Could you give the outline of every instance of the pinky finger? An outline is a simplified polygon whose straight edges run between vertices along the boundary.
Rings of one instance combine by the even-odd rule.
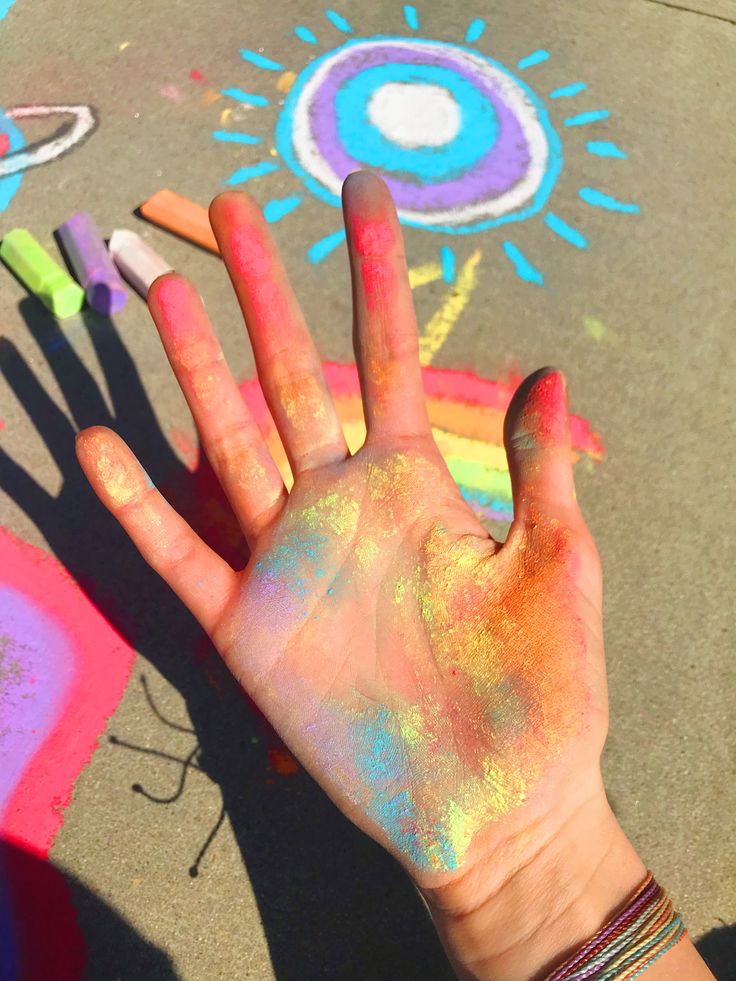
[[[91,427],[78,434],[76,446],[78,460],[93,489],[102,502],[119,522],[146,561],[168,584],[185,604],[207,632],[212,634],[237,585],[237,575],[225,561],[207,546],[155,488],[131,450],[117,434],[103,427]]]

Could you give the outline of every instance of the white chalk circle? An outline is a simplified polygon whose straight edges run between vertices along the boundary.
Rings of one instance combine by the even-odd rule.
[[[434,84],[389,82],[376,89],[369,101],[367,109],[369,121],[389,140],[406,149],[416,149],[422,147],[439,147],[450,143],[460,131],[462,118],[461,108],[447,89]]]
[[[86,105],[27,105],[14,107],[5,111],[4,116],[14,121],[26,119],[64,116],[68,118],[60,129],[50,137],[3,156],[0,160],[0,178],[25,171],[33,167],[44,165],[61,156],[88,138],[97,127],[98,123],[93,107]]]

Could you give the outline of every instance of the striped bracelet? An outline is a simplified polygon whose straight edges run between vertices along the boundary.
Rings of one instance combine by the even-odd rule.
[[[546,977],[544,981],[630,981],[638,976],[681,939],[685,932],[683,921],[674,910],[665,890],[656,883],[650,871],[646,878],[629,900],[623,910],[562,965]]]

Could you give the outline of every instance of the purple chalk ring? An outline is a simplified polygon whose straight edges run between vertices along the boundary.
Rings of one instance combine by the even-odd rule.
[[[458,179],[424,185],[385,174],[384,178],[398,207],[421,211],[438,208],[457,207],[489,197],[497,197],[512,188],[525,174],[530,162],[530,154],[524,133],[513,111],[506,103],[501,92],[471,69],[456,52],[448,51],[433,56],[432,65],[450,69],[471,83],[492,105],[500,121],[499,137],[493,148],[471,169]],[[313,98],[310,111],[313,135],[323,157],[335,174],[347,174],[365,165],[347,154],[342,147],[336,110],[336,95],[341,86],[365,69],[396,61],[406,64],[427,64],[427,52],[412,50],[410,46],[401,51],[395,44],[380,45],[376,43],[367,50],[356,48],[352,55],[332,65]]]
[[[101,314],[108,315],[118,312],[127,303],[128,293],[119,276],[95,222],[91,215],[86,212],[78,212],[60,226],[57,233],[75,276],[85,291],[87,301],[92,309]]]

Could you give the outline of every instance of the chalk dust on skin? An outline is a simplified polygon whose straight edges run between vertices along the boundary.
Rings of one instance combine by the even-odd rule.
[[[326,776],[330,792],[363,816],[408,864],[424,871],[447,871],[459,867],[475,834],[525,803],[551,761],[558,757],[584,720],[587,696],[581,665],[586,643],[574,608],[576,557],[563,527],[542,519],[520,545],[499,554],[489,538],[451,533],[434,515],[434,506],[418,488],[439,481],[430,460],[407,452],[368,462],[369,474],[347,475],[330,494],[313,501],[302,484],[279,537],[259,554],[248,588],[248,605],[271,610],[271,640],[280,653],[266,665],[251,633],[243,638],[242,662],[248,664],[265,710],[280,720],[280,734]],[[352,549],[378,513],[377,550],[365,549],[362,563]],[[544,410],[557,391],[543,390],[539,410]],[[369,626],[355,632],[355,621]]]
[[[571,607],[575,573],[561,528],[543,523],[517,554],[518,568],[511,580],[525,579],[525,591],[504,590],[490,572],[478,588],[482,559],[468,543],[456,548],[440,527],[426,542],[421,563],[395,569],[384,600],[392,606],[404,647],[420,650],[431,635],[442,678],[405,658],[394,687],[402,697],[380,709],[356,687],[349,709],[338,701],[327,705],[307,689],[289,697],[300,708],[294,726],[321,746],[321,763],[346,795],[385,833],[396,850],[422,869],[435,870],[459,865],[476,829],[523,804],[550,760],[559,755],[584,713],[585,696],[577,682],[582,639],[573,617],[566,635],[557,626],[561,610]],[[311,618],[333,617],[329,604],[379,565],[386,542],[358,528],[359,500],[344,487],[303,507],[294,520],[294,545],[260,557],[261,584],[288,620],[299,611],[305,624],[300,643],[309,646]],[[429,417],[451,472],[478,517],[510,516],[511,496],[502,438],[503,416],[520,377],[491,382],[467,373],[424,369]],[[356,452],[365,438],[356,366],[326,364],[326,374],[351,451]],[[256,380],[243,383],[242,393],[289,487],[293,483],[287,460]],[[541,440],[560,436],[549,428],[563,391],[553,375],[532,397],[525,424]],[[411,467],[397,457],[390,474],[379,466],[372,471],[370,499],[384,497],[390,488],[410,483]],[[600,460],[603,450],[600,438],[583,418],[571,417],[574,454]],[[353,540],[351,565],[335,578],[328,567],[329,539]],[[456,789],[445,796],[414,793],[426,773]],[[547,683],[566,693],[557,709],[549,709]],[[409,486],[403,500],[385,504],[396,511],[412,504]],[[557,665],[552,678],[538,668],[540,657]],[[515,653],[511,641],[519,630],[527,639]],[[274,775],[279,775],[279,756],[268,750]],[[310,595],[324,595],[319,609],[311,607]],[[361,609],[359,616],[372,623],[373,612]],[[291,741],[296,733],[282,727],[281,735]],[[458,768],[455,744],[461,745],[462,765]],[[196,464],[190,446],[186,448],[191,467]],[[552,569],[564,571],[555,585]]]
[[[515,576],[510,589],[479,553],[476,542],[451,542],[440,528],[427,540],[423,559],[411,575],[399,578],[392,601],[422,623],[433,652],[432,667],[413,663],[417,694],[384,710],[368,705],[356,717],[351,728],[359,768],[367,785],[376,791],[367,812],[387,833],[393,845],[423,870],[444,870],[458,867],[476,831],[507,814],[526,800],[550,760],[556,758],[580,726],[587,697],[580,678],[583,641],[574,616],[567,629],[557,626],[561,611],[571,606],[570,555],[561,529],[547,528],[519,559],[519,574],[525,584],[522,591]],[[541,671],[541,662],[555,670]]]

